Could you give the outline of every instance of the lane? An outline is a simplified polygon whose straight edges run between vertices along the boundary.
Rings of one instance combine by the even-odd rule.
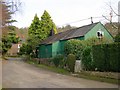
[[[24,61],[18,60],[11,60],[13,59],[6,61],[3,62],[2,75],[3,83],[2,81],[3,88],[116,88],[119,86],[115,85],[101,82],[96,81],[88,80],[80,78],[58,74],[53,72],[41,69],[29,64],[22,62]]]

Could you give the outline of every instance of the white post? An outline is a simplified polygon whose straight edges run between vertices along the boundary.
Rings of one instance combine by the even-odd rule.
[[[76,60],[75,65],[75,72],[80,72],[82,69],[81,60]]]

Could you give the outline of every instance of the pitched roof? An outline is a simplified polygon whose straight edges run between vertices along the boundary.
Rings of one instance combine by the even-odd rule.
[[[66,32],[62,32],[49,37],[41,42],[41,44],[50,44],[56,41],[63,40],[71,39],[74,38],[83,36],[89,31],[96,25],[99,24],[97,23],[99,22],[87,25],[77,28],[65,31]]]

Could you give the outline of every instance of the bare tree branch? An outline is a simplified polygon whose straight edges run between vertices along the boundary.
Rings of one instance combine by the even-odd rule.
[[[109,21],[112,26],[116,29],[118,29],[118,26],[114,25],[111,21],[112,20],[109,20],[106,16],[102,15],[105,19]]]
[[[116,13],[112,7],[112,6],[109,5],[110,9],[112,10],[115,15],[120,16],[120,15]]]
[[[12,13],[14,13],[18,11],[19,11],[19,9],[22,4],[20,1],[16,1],[16,2],[12,0],[8,0],[10,1],[4,2],[1,3],[5,3],[5,4],[10,6],[10,8],[9,8]]]

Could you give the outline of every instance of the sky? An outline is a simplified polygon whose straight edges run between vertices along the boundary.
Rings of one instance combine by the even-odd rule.
[[[110,4],[115,11],[116,12],[118,12],[118,4],[119,0],[20,0],[22,3],[22,5],[20,9],[17,13],[13,15],[13,19],[17,20],[19,22],[14,23],[14,25],[20,28],[25,27],[29,27],[32,22],[32,21],[36,13],[40,19],[45,9],[46,10],[47,10],[51,17],[53,21],[56,25],[57,27],[61,27],[67,25],[75,26],[80,27],[78,26],[86,25],[91,23],[91,20],[87,18],[93,17],[97,17],[95,18],[93,18],[93,22],[97,22],[102,21],[100,22],[104,23],[108,21],[101,15],[107,16],[108,19],[110,15],[109,14],[111,10],[109,6]],[[113,21],[116,22],[118,21],[118,17],[113,13]]]

